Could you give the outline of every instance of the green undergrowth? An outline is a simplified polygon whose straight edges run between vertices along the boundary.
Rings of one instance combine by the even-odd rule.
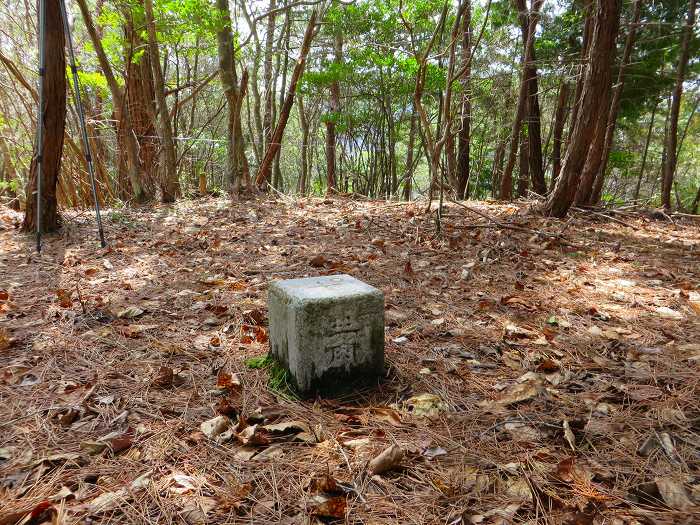
[[[247,367],[253,369],[263,369],[267,371],[268,375],[267,387],[273,392],[287,399],[298,401],[299,397],[296,391],[290,374],[279,362],[269,355],[264,355],[248,359],[244,362]]]

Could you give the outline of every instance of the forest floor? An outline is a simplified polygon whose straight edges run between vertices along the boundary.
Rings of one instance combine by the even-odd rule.
[[[423,205],[338,199],[256,200],[233,204],[223,199],[183,201],[172,207],[104,211],[108,248],[100,250],[90,212],[66,212],[64,233],[46,238],[42,255],[34,253],[32,238],[18,233],[19,214],[0,209],[0,524],[22,523],[235,523],[489,524],[534,523],[604,524],[699,523],[700,504],[700,221],[679,218],[672,223],[629,214],[609,218],[578,213],[564,221],[547,220],[529,212],[527,205],[449,204],[440,236]],[[346,272],[385,291],[387,376],[379,386],[341,399],[297,400],[286,388],[281,374],[261,358],[268,352],[266,290],[270,280]],[[370,461],[392,445],[383,471]]]

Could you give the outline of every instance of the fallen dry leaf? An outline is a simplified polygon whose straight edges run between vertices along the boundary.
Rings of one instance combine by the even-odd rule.
[[[230,419],[225,416],[217,416],[200,424],[200,429],[203,434],[210,439],[215,439],[223,433],[230,427],[231,423]]]
[[[310,500],[311,515],[327,518],[340,519],[345,518],[347,505],[346,496],[337,496],[315,495]]]
[[[404,457],[404,451],[398,445],[394,444],[386,449],[376,457],[370,461],[368,468],[369,472],[375,475],[389,471],[399,467]]]

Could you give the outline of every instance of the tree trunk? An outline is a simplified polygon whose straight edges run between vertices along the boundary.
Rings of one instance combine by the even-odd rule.
[[[555,116],[553,136],[552,165],[552,178],[550,188],[553,188],[559,176],[561,168],[561,157],[563,141],[563,134],[566,121],[568,114],[568,102],[571,86],[566,80],[563,80],[560,86],[557,101]]]
[[[403,200],[410,201],[412,194],[412,188],[414,165],[414,159],[415,139],[417,124],[417,116],[414,110],[411,115],[409,135],[407,148],[407,152],[403,191]]]
[[[518,197],[525,197],[527,193],[530,174],[529,172],[530,168],[529,155],[530,148],[529,147],[529,137],[524,130],[521,134],[521,139],[519,165],[519,170],[517,192]]]
[[[274,13],[267,16],[267,25],[265,39],[264,66],[263,67],[263,82],[265,93],[263,120],[262,124],[264,145],[263,156],[267,158],[267,153],[271,146],[271,140],[273,132],[272,126],[273,124],[272,119],[274,94],[272,78],[273,55],[275,24],[276,17]],[[269,11],[273,12],[276,8],[276,0],[269,0]],[[272,171],[270,168],[266,183],[271,184]]]
[[[686,24],[683,30],[680,53],[678,61],[676,83],[673,91],[668,133],[666,145],[666,158],[663,167],[662,192],[662,204],[665,210],[671,210],[671,192],[677,161],[677,144],[678,122],[683,86],[689,55],[689,46],[695,22],[696,0],[689,0],[689,5]]]
[[[336,189],[337,182],[336,178],[336,121],[340,107],[340,87],[337,78],[331,82],[330,89],[330,111],[331,115],[326,120],[326,153],[327,175],[327,193],[333,193]],[[337,68],[342,64],[343,58],[343,41],[342,34],[338,28],[334,33],[334,64]]]
[[[302,93],[297,93],[297,100],[300,125],[302,133],[301,162],[301,170],[297,186],[297,193],[301,195],[305,195],[309,171],[309,154],[308,150],[309,146],[309,136],[310,132],[308,119],[306,117]]]
[[[145,193],[142,184],[142,169],[139,157],[139,146],[135,136],[128,111],[126,107],[124,93],[117,82],[99,36],[95,28],[86,0],[77,0],[82,16],[99,62],[112,96],[115,118],[124,129],[126,145],[128,174],[135,201],[141,203],[149,200],[150,196]]]
[[[28,232],[35,231],[39,222],[41,232],[54,232],[60,228],[60,217],[58,212],[57,191],[63,148],[66,113],[66,81],[65,38],[59,0],[46,0],[45,25],[45,46],[44,105],[41,109],[43,116],[43,139],[39,151],[35,151],[30,167],[25,215],[21,231]],[[37,155],[42,155],[41,217],[37,218]]]
[[[497,188],[499,188],[502,175],[505,150],[505,142],[500,140],[495,152],[491,175],[492,183],[492,189],[491,193],[493,198],[495,198],[497,194]],[[474,194],[478,197],[478,195]]]
[[[241,115],[243,102],[247,94],[249,76],[247,68],[244,68],[239,85],[239,93],[234,113],[235,140],[236,160],[240,174],[238,183],[239,187],[245,184],[246,190],[249,194],[253,192],[253,187],[250,175],[250,169],[248,159],[246,155],[246,138],[243,132]]]
[[[589,146],[584,165],[581,173],[580,178],[574,201],[577,206],[586,205],[591,195],[592,189],[596,174],[601,164],[611,99],[611,82],[609,77],[606,87],[603,91],[598,103],[601,108],[598,113],[598,117],[591,131],[592,140]]]
[[[532,0],[532,11],[528,23],[527,39],[523,39],[523,51],[521,81],[515,115],[512,125],[510,136],[510,148],[505,169],[501,177],[499,199],[504,200],[511,200],[513,183],[512,175],[517,155],[523,117],[525,113],[529,92],[530,63],[533,58],[535,33],[538,15],[544,0]],[[524,0],[516,0],[516,6],[519,10],[524,4]]]
[[[460,122],[460,126],[458,134],[457,173],[457,200],[468,198],[468,190],[470,174],[471,108],[471,95],[470,91],[471,75],[471,55],[472,51],[471,32],[471,0],[465,0],[465,6],[462,23],[462,62],[467,66],[461,81],[463,91],[462,96]]]
[[[651,136],[653,131],[654,122],[658,106],[658,100],[653,108],[649,126],[646,138],[640,170],[635,189],[633,200],[636,201],[639,199],[640,188],[642,182],[646,164],[649,146],[651,140]]]
[[[581,104],[576,122],[572,122],[573,130],[563,163],[561,174],[544,208],[547,214],[564,218],[574,200],[580,178],[581,171],[585,162],[589,146],[593,138],[591,132],[601,110],[599,103],[610,83],[610,67],[615,49],[615,43],[619,22],[620,0],[600,0],[595,7],[595,25],[592,38],[589,58],[581,93]]]
[[[533,43],[532,55],[525,65],[528,88],[525,119],[528,127],[527,140],[522,142],[527,144],[529,149],[525,156],[529,163],[529,171],[532,178],[533,191],[543,196],[546,192],[546,184],[544,176],[541,131],[541,118],[538,91],[538,77],[535,52]],[[529,26],[536,27],[536,21],[532,22],[530,18],[537,15],[533,13],[528,14],[525,0],[517,0],[523,43],[529,40]]]
[[[285,39],[283,43],[284,54],[284,58],[282,62],[282,69],[281,86],[279,96],[279,107],[281,108],[284,102],[284,86],[286,86],[289,61],[289,48],[291,29],[290,10],[287,10],[285,20]],[[281,154],[281,146],[275,158],[273,169],[273,181],[274,187],[283,192],[284,191],[283,182],[283,177],[280,164]]]
[[[12,161],[11,155],[5,139],[0,134],[0,155],[3,160],[3,164],[4,178],[0,179],[7,183],[8,187],[0,193],[5,195],[9,198],[9,202],[6,203],[10,208],[16,211],[20,211],[20,204],[14,185],[18,181],[16,169]]]
[[[317,13],[314,9],[307,25],[301,48],[300,55],[294,68],[285,100],[284,104],[281,109],[278,121],[270,142],[270,146],[266,152],[257,172],[255,182],[256,186],[263,187],[265,183],[269,183],[274,157],[279,149],[282,136],[287,123],[294,100],[297,84],[303,72],[305,66],[306,60],[315,31]]]
[[[144,18],[143,2],[121,4],[124,18],[124,58],[125,62],[124,89],[124,112],[128,112],[130,123],[138,144],[138,155],[143,174],[142,183],[146,194],[154,194],[158,183],[158,169],[159,165],[158,154],[161,148],[156,122],[157,111],[155,103],[156,96],[150,58],[150,54],[142,52],[147,44],[143,39]],[[126,152],[127,146],[127,132],[123,122],[118,123],[118,147]],[[121,154],[119,165],[122,180],[128,179],[128,158]],[[128,200],[128,181],[124,186]],[[101,39],[102,29],[97,27]]]
[[[594,27],[593,0],[583,0],[583,8],[584,24],[580,57],[580,64],[578,69],[576,86],[573,101],[572,112],[565,147],[566,150],[571,142],[575,124],[578,120],[578,115],[582,102],[582,97],[586,68],[588,62]]]
[[[691,213],[694,214],[698,214],[698,209],[700,205],[700,185],[699,185],[697,193],[695,197],[691,206]]]
[[[167,107],[165,95],[165,85],[160,60],[153,10],[153,0],[145,0],[145,12],[146,16],[149,51],[158,111],[164,161],[164,173],[161,188],[161,200],[165,203],[174,202],[179,193],[179,184],[177,168],[177,156],[173,133],[172,121]]]
[[[596,204],[600,201],[607,165],[612,147],[618,114],[621,100],[621,96],[625,80],[625,70],[629,64],[632,50],[641,13],[641,8],[642,0],[635,0],[632,19],[625,43],[622,61],[621,62],[610,108],[607,118],[603,149],[595,178],[591,195],[586,202],[592,205]]]
[[[237,124],[240,124],[240,116],[242,101],[240,86],[238,85],[234,54],[234,43],[231,26],[231,19],[228,0],[216,0],[216,5],[222,16],[223,22],[217,33],[217,38],[219,61],[219,73],[226,101],[228,118],[227,127],[226,181],[230,192],[235,196],[239,194],[241,185],[240,168],[240,156],[237,142],[243,139],[238,133]]]

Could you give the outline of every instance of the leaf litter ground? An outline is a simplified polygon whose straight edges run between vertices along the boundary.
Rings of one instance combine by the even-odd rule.
[[[97,249],[89,214],[68,214],[62,237],[47,237],[43,254],[34,254],[31,239],[16,232],[19,216],[4,208],[0,214],[0,523],[317,523],[321,522],[447,524],[565,523],[578,524],[697,523],[700,500],[700,410],[698,392],[700,353],[700,228],[689,220],[672,224],[630,214],[614,222],[600,216],[576,214],[563,223],[531,215],[526,205],[452,204],[446,208],[441,236],[436,235],[434,218],[417,205],[337,199],[259,200],[236,204],[212,199],[180,202],[176,206],[105,212],[110,247]],[[267,362],[266,289],[270,280],[346,272],[385,291],[387,375],[379,386],[343,399],[297,400],[286,388],[285,376]]]

